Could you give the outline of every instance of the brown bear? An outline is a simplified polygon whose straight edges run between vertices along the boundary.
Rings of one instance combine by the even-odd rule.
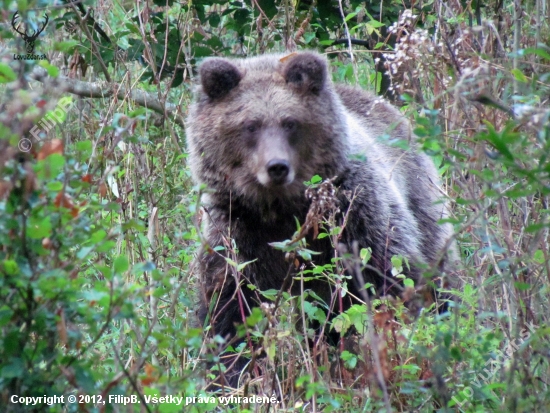
[[[351,251],[352,244],[372,250],[370,266],[363,271],[361,282],[350,283],[345,305],[350,306],[353,296],[361,297],[362,282],[372,282],[380,294],[395,293],[390,259],[395,255],[406,257],[411,265],[405,269],[406,275],[421,284],[423,267],[437,262],[451,234],[449,225],[437,225],[446,215],[445,205],[441,200],[438,173],[427,155],[417,152],[410,124],[394,107],[360,89],[332,84],[326,59],[317,53],[304,52],[287,55],[268,55],[244,59],[209,58],[200,65],[200,83],[187,120],[187,138],[190,164],[194,180],[210,189],[204,199],[204,245],[197,259],[202,288],[202,304],[199,314],[201,321],[209,320],[212,334],[217,334],[235,343],[236,327],[252,307],[260,305],[261,299],[259,293],[245,286],[248,282],[261,291],[281,288],[289,272],[297,268],[286,260],[284,252],[269,244],[291,239],[297,228],[296,222],[304,223],[311,201],[305,194],[305,182],[318,175],[325,179],[333,178],[340,210],[339,220],[347,210],[347,219],[340,241]],[[320,254],[312,257],[314,264],[329,264],[336,253],[328,237],[317,239],[310,232],[307,237],[308,248]],[[233,357],[225,363],[228,368],[222,380],[234,387],[247,360]],[[307,286],[329,303],[331,290],[328,284],[316,281]],[[241,263],[251,261],[240,272],[244,285],[237,294],[236,271],[225,258]],[[387,144],[399,140],[408,142],[409,150]],[[350,192],[355,195],[350,206]]]

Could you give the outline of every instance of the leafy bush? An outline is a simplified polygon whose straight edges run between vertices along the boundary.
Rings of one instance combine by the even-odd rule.
[[[546,411],[550,404],[547,312],[550,283],[549,244],[550,140],[549,7],[545,1],[420,2],[405,10],[401,1],[366,2],[276,1],[231,2],[202,0],[184,3],[153,1],[147,6],[132,2],[64,3],[64,9],[41,0],[17,2],[20,29],[36,30],[45,10],[49,25],[35,43],[35,53],[46,54],[49,62],[15,59],[26,45],[9,23],[0,26],[0,275],[0,411],[183,411],[266,411],[273,409],[299,411]],[[193,188],[184,150],[183,120],[197,63],[210,55],[250,55],[273,51],[292,51],[295,47],[325,50],[331,61],[334,79],[372,89],[392,100],[413,120],[422,149],[432,156],[444,180],[463,265],[451,275],[458,286],[449,292],[460,298],[443,314],[426,309],[416,316],[397,298],[371,299],[329,318],[328,305],[308,289],[294,297],[286,291],[263,291],[264,305],[252,312],[241,332],[247,343],[236,349],[251,356],[245,388],[220,398],[206,387],[216,367],[207,375],[207,364],[221,368],[223,337],[205,340],[194,314],[199,290],[191,263],[201,239],[199,194],[205,188]],[[316,277],[330,280],[336,296],[346,293],[346,261],[368,266],[369,252],[364,249],[323,267],[303,269],[293,282]],[[273,246],[308,259],[315,254],[304,242],[283,241]],[[320,225],[320,235],[336,239],[341,230],[329,216]],[[64,396],[62,404],[46,398],[31,407],[12,398]],[[391,260],[397,274],[408,264],[396,256]],[[17,5],[0,1],[10,20]],[[275,397],[272,405],[248,397]],[[246,263],[233,263],[238,271]]]

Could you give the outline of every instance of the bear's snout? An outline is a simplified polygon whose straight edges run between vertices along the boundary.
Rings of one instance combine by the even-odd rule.
[[[283,128],[277,127],[268,127],[261,130],[258,135],[251,159],[254,161],[254,170],[258,181],[264,186],[269,187],[274,187],[287,185],[293,182],[295,177],[296,161],[296,150],[290,145],[287,132]]]
[[[289,161],[282,159],[273,159],[266,164],[267,172],[272,183],[278,185],[286,183],[287,178],[289,174],[290,168]]]

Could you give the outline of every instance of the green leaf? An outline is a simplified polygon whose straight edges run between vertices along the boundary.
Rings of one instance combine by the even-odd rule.
[[[303,306],[303,307],[305,314],[307,314],[309,319],[314,319],[316,312],[317,307],[315,306],[311,303],[307,301],[304,301]]]
[[[263,314],[261,310],[257,307],[253,307],[250,316],[249,315],[246,319],[246,323],[249,327],[253,327],[263,319]]]
[[[378,32],[375,26],[374,26],[369,22],[365,24],[366,29],[367,33],[367,34],[371,35],[375,32],[378,33]]]
[[[360,257],[363,264],[364,265],[366,265],[370,260],[372,256],[372,252],[371,248],[362,248],[360,252]]]
[[[398,255],[395,255],[391,257],[391,262],[393,267],[398,268],[402,268],[402,263],[403,265],[402,258],[402,257]]]
[[[98,243],[104,239],[107,235],[106,231],[102,229],[98,229],[100,230],[94,232],[91,236],[89,242],[90,244],[94,245]]]
[[[367,23],[367,24],[375,28],[377,28],[385,26],[385,24],[377,20],[373,20],[375,19],[371,20]]]
[[[540,223],[536,224],[533,224],[529,225],[525,228],[525,232],[531,233],[536,232],[542,229],[547,226],[548,226],[548,224]]]
[[[512,69],[511,72],[515,79],[523,83],[527,83],[528,82],[528,78],[518,69]]]
[[[353,304],[346,312],[349,316],[349,320],[359,334],[365,334],[367,329],[367,323],[368,317],[365,305]]]
[[[50,216],[41,218],[37,217],[30,217],[29,222],[27,234],[29,238],[35,239],[39,239],[49,237],[51,234],[52,226]]]
[[[228,257],[225,257],[226,262],[230,265],[236,268],[238,267],[238,263],[237,263],[233,260]]]
[[[0,63],[0,83],[8,83],[14,81],[17,77],[13,70],[12,70],[10,66],[4,63]]]
[[[78,45],[79,43],[78,41],[74,40],[70,40],[66,41],[56,42],[54,44],[54,49],[55,51],[59,51],[65,53],[70,53],[73,51],[74,47]]]
[[[0,327],[4,326],[5,325],[10,321],[12,316],[15,312],[6,305],[3,305],[5,306],[0,307]]]
[[[208,20],[210,26],[214,28],[218,26],[221,20],[219,14],[214,12],[214,13],[211,14]]]
[[[458,361],[461,361],[462,359],[461,349],[455,346],[450,349],[450,353],[452,358]]]
[[[119,273],[119,274],[123,273],[128,270],[129,266],[128,260],[126,256],[121,255],[114,259],[114,269],[115,273]]]
[[[536,251],[533,257],[534,261],[540,264],[543,264],[545,261],[544,255],[543,251],[539,249],[539,250]]]
[[[514,285],[519,291],[525,291],[531,288],[531,284],[527,283],[519,282],[515,282]]]
[[[270,289],[268,290],[262,291],[261,293],[264,297],[273,301],[274,301],[278,293],[278,290],[274,289]]]
[[[356,367],[358,359],[356,355],[346,350],[344,351],[343,351],[340,357],[345,363],[345,367],[349,369],[353,369]]]
[[[268,358],[273,361],[275,359],[276,351],[276,342],[275,340],[271,340],[268,345],[264,345],[264,351],[265,351]]]
[[[284,240],[286,241],[269,243],[267,244],[274,248],[285,251],[291,251],[295,250],[298,246],[298,243],[292,243],[291,240]]]
[[[109,280],[112,278],[112,273],[111,268],[108,267],[103,265],[98,265],[97,264],[96,269],[99,270],[104,277]]]
[[[146,108],[140,107],[136,109],[130,112],[129,112],[128,116],[132,118],[136,118],[141,117],[141,116],[146,114],[147,112]]]
[[[350,327],[351,325],[350,318],[347,313],[343,313],[336,316],[332,322],[331,327],[331,328],[338,332],[341,336],[345,334]]]
[[[122,224],[122,230],[125,231],[130,230],[141,231],[145,231],[146,227],[144,223],[138,219],[129,219],[126,223]]]
[[[19,268],[17,262],[13,260],[7,259],[3,261],[3,271],[8,275],[17,275],[19,272]]]
[[[347,22],[358,14],[358,12],[353,12],[351,13],[350,13],[345,17],[345,21]]]
[[[88,140],[86,140],[82,141],[76,142],[76,147],[77,151],[82,152],[83,156],[87,156],[91,155],[92,149],[92,142]]]
[[[117,242],[108,240],[101,244],[96,246],[97,253],[98,252],[107,252],[115,248],[116,243]]]
[[[50,191],[57,192],[61,191],[63,187],[63,183],[59,181],[55,181],[51,182],[48,182],[47,185],[47,189]]]
[[[538,55],[539,56],[547,60],[550,60],[550,54],[543,49],[541,48],[526,48],[528,49],[524,49],[521,51],[523,55],[532,54]]]
[[[18,378],[23,376],[25,369],[23,362],[20,358],[14,358],[9,361],[9,364],[7,364],[1,369],[0,376],[6,379]]]
[[[84,247],[79,250],[76,255],[77,259],[82,260],[95,248],[92,246],[89,247]]]
[[[343,230],[342,227],[337,226],[333,228],[331,228],[330,233],[331,236],[339,235]]]
[[[36,168],[38,175],[42,179],[51,179],[51,177],[57,177],[63,170],[65,163],[65,159],[63,155],[58,153],[52,153],[42,160],[37,163]]]
[[[138,26],[135,24],[131,22],[126,22],[125,25],[126,28],[130,30],[133,34],[140,35],[140,31]]]
[[[59,69],[55,66],[48,63],[50,62],[44,61],[40,61],[39,63],[39,67],[40,66],[47,70],[48,75],[55,78],[58,77],[59,73]]]
[[[238,264],[237,266],[237,270],[240,271],[241,271],[247,266],[252,263],[256,261],[256,259],[253,260]]]
[[[487,121],[483,123],[485,123],[488,129],[486,134],[482,134],[481,139],[486,140],[493,144],[494,148],[498,150],[504,156],[511,161],[513,161],[514,157],[504,142],[501,136],[497,133],[495,129],[491,123]]]
[[[317,175],[314,175],[309,182],[306,182],[306,185],[310,185],[315,184],[322,182],[322,180],[321,176]]]
[[[308,32],[304,34],[303,37],[305,44],[309,44],[316,36],[315,33],[311,32]]]

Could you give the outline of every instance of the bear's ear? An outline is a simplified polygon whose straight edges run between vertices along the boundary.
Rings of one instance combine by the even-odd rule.
[[[238,69],[233,64],[226,60],[217,58],[213,58],[205,61],[200,67],[200,80],[204,91],[210,98],[215,99],[223,97],[239,84],[242,76]]]
[[[324,88],[326,82],[327,72],[327,62],[320,56],[313,53],[301,53],[291,57],[284,63],[283,76],[288,84],[292,85],[302,92],[309,92],[317,94]]]

